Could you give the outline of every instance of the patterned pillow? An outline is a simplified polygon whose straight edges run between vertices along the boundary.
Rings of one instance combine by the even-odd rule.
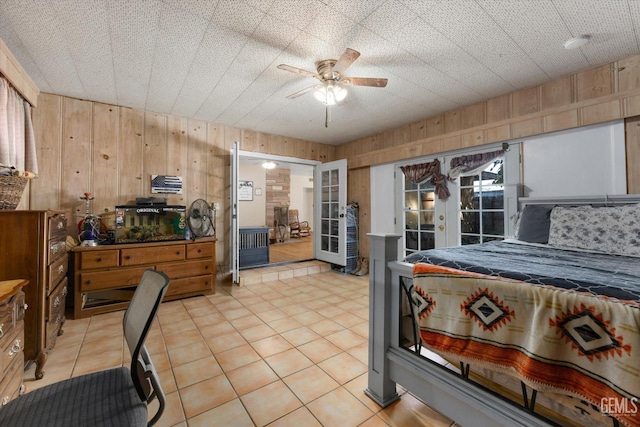
[[[560,247],[588,250],[614,254],[640,257],[640,204],[610,207],[593,207],[589,206],[569,207],[555,207],[551,213],[551,221],[549,235],[549,245]]]

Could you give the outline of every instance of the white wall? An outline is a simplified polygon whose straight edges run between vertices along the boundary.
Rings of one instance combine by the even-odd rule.
[[[371,233],[396,233],[394,221],[395,213],[395,206],[396,200],[394,196],[395,192],[395,184],[394,175],[395,165],[391,164],[372,166],[370,169],[371,206]]]
[[[528,197],[552,197],[626,194],[625,132],[623,120],[531,137],[523,140],[524,195]]]
[[[310,176],[294,175],[292,174],[290,178],[290,209],[297,209],[299,212],[299,221],[308,221],[313,231],[313,206],[312,202],[313,194],[313,178]]]
[[[266,181],[266,173],[264,168],[260,165],[253,165],[244,163],[240,166],[239,177],[239,181],[253,181],[253,188],[254,190],[253,201],[239,201],[238,220],[239,227],[252,226],[265,226],[266,199],[265,195]],[[256,195],[254,191],[258,188],[262,188],[262,195]]]
[[[626,194],[625,134],[623,121],[613,122],[510,141],[512,143],[522,142],[524,197],[554,197],[617,194]],[[397,233],[394,223],[395,207],[402,199],[394,185],[395,164],[376,165],[370,168],[371,196],[371,233]],[[443,171],[447,170],[447,165],[443,163]],[[474,147],[472,151],[478,151],[478,147]],[[448,158],[453,153],[446,153]]]

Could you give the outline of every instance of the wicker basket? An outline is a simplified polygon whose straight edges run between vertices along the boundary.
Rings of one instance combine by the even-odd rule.
[[[28,178],[15,176],[0,176],[0,210],[14,210],[20,202],[26,185],[28,181]]]

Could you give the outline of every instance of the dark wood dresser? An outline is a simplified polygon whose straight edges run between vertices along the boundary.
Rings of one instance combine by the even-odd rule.
[[[67,279],[68,259],[66,244],[67,219],[64,213],[59,211],[0,211],[0,276],[0,280],[27,279],[29,284],[23,289],[27,306],[24,324],[24,352],[25,364],[36,362],[35,378],[42,379],[48,352],[54,347],[57,336],[61,335],[65,317],[65,298],[68,291]]]
[[[22,290],[29,283],[25,280],[11,280],[9,281],[0,281],[0,406],[3,406],[22,393],[24,360],[23,352],[24,344],[24,332],[25,296]]]

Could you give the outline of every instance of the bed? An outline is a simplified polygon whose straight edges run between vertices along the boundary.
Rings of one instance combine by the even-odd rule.
[[[370,364],[367,394],[383,406],[393,401],[396,382],[417,394],[433,407],[463,425],[566,425],[617,425],[640,426],[640,356],[640,199],[633,196],[572,200],[524,200],[518,226],[518,238],[461,247],[438,249],[411,254],[402,263],[393,260],[399,236],[372,236],[371,300]],[[425,350],[438,356],[424,358]]]

